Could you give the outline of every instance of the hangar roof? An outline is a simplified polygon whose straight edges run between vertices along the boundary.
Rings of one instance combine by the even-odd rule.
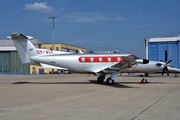
[[[148,58],[148,53],[149,55],[148,50],[148,45],[152,42],[156,42],[156,43],[160,42],[158,43],[163,42],[161,43],[166,42],[167,43],[174,42],[178,42],[176,43],[180,42],[180,35],[178,36],[170,36],[160,37],[146,38],[145,41],[146,57],[147,60]]]
[[[0,47],[10,46],[14,46],[14,44],[12,40],[0,40]],[[42,44],[39,40],[35,39],[31,39],[33,40],[29,40],[34,44]]]
[[[16,49],[12,40],[0,40],[0,51],[16,51]],[[36,39],[31,39],[33,40],[29,40],[35,45],[42,44],[40,41]]]
[[[147,38],[144,40],[147,42],[161,42],[174,41],[180,41],[180,36],[168,36],[166,37],[161,37]]]

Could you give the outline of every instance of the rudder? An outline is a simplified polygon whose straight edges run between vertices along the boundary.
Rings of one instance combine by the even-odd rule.
[[[38,53],[35,52],[36,50],[35,46],[29,41],[29,39],[33,39],[33,37],[23,35],[23,34],[16,33],[12,33],[11,35],[10,33],[10,38],[12,39],[17,50],[19,55],[22,62],[23,63],[32,63],[30,59],[28,58],[34,56]]]

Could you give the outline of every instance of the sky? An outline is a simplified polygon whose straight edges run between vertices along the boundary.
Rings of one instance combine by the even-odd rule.
[[[27,35],[32,36],[38,40],[43,43],[52,43],[53,30],[52,26],[53,20],[48,17],[56,16],[54,23],[54,43],[63,43],[86,48],[88,51],[92,50],[96,51],[101,50],[117,50],[123,53],[131,53],[141,58],[145,58],[145,44],[144,39],[148,37],[176,36],[180,35],[180,0],[1,0],[0,7],[0,40],[5,40],[8,35],[12,33],[17,32]]]

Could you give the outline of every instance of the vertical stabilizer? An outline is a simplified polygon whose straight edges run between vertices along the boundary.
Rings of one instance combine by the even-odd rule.
[[[16,48],[21,59],[22,63],[31,63],[30,57],[34,56],[38,53],[36,53],[36,48],[29,40],[29,39],[33,39],[33,37],[23,35],[23,34],[16,33],[12,33],[11,35],[10,33],[10,37],[13,41]]]
[[[22,34],[18,33],[11,33],[13,34],[9,34],[11,35],[7,37],[10,38],[13,40],[13,41],[16,48],[21,59],[22,63],[34,63],[34,61],[32,61],[32,57],[36,57],[35,56],[37,57],[46,56],[54,54],[71,54],[71,52],[56,51],[44,49],[40,49],[35,47],[31,42],[31,41],[29,40],[34,38],[30,36],[26,36]],[[36,62],[35,64],[37,64]]]

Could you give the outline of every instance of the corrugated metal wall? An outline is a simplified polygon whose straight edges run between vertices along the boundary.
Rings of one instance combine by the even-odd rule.
[[[17,52],[13,51],[1,51],[0,54],[0,72],[3,74],[30,74],[30,64],[22,64],[22,63]]]
[[[180,68],[180,54],[179,56],[180,50],[180,44],[179,42],[175,42],[174,40],[174,42],[170,41],[171,42],[149,42],[148,45],[148,59],[151,60],[158,61],[163,60],[164,62],[165,56],[165,51],[166,49],[168,53],[168,57],[167,61],[172,60],[172,62],[170,64],[175,67]]]

